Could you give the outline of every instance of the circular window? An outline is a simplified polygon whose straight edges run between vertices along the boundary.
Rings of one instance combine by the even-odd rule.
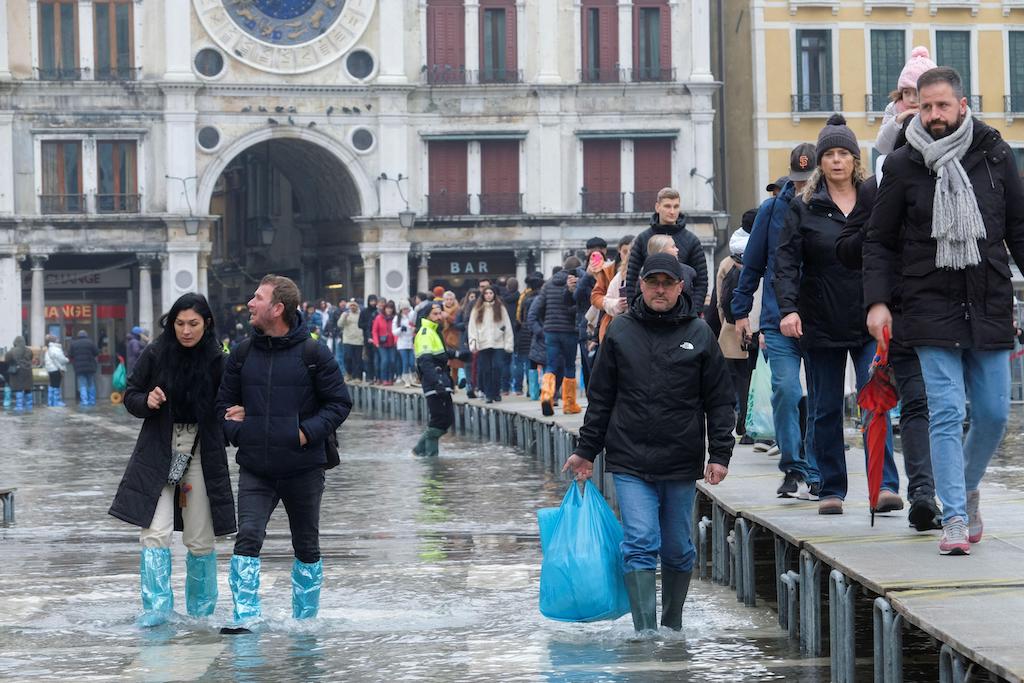
[[[346,67],[350,75],[355,79],[362,80],[370,76],[374,70],[375,64],[373,56],[365,50],[360,49],[350,53],[346,59]]]
[[[215,127],[209,126],[205,126],[200,129],[197,136],[198,142],[201,148],[208,151],[216,149],[220,142],[220,133]]]
[[[175,275],[174,281],[177,288],[181,290],[187,290],[193,285],[193,276],[188,270],[179,270]]]
[[[405,279],[402,273],[396,270],[392,270],[387,273],[385,277],[385,282],[388,287],[392,289],[399,289],[403,286]]]
[[[374,145],[374,138],[373,134],[370,130],[363,128],[359,128],[352,133],[352,145],[359,151],[364,152],[369,150]]]
[[[194,64],[198,73],[205,77],[210,78],[215,77],[221,73],[224,67],[224,59],[222,54],[217,50],[210,48],[204,48],[197,53],[194,59]]]

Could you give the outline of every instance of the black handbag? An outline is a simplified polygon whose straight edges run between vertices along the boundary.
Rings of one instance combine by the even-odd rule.
[[[190,453],[179,451],[173,453],[167,480],[170,485],[178,485],[187,470],[191,460],[195,453],[199,443],[198,426],[197,433]]]

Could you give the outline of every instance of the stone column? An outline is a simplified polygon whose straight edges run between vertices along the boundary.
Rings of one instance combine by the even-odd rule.
[[[714,180],[707,182],[707,178],[711,178],[714,173],[713,129],[714,117],[713,111],[699,113],[693,113],[694,165],[705,178],[696,175],[692,178],[693,182],[694,199],[693,203],[695,208],[702,211],[714,209]]]
[[[138,326],[149,332],[152,339],[154,334],[153,325],[154,316],[151,268],[156,258],[155,254],[137,254],[139,277],[138,299],[139,305]]]
[[[171,241],[166,244],[167,256],[166,266],[164,270],[161,285],[162,310],[167,311],[178,297],[188,292],[194,292],[197,286],[198,274],[198,254],[200,246],[198,242],[192,241]]]
[[[380,240],[376,247],[380,257],[379,267],[380,287],[378,294],[392,300],[398,301],[409,297],[410,284],[409,261],[410,242],[404,238],[405,231],[398,228],[396,224],[392,226],[382,227],[380,231]]]
[[[524,249],[518,249],[514,251],[516,263],[516,278],[520,285],[521,290],[525,290],[525,283],[528,272],[528,261],[530,253],[530,250]]]
[[[0,348],[10,348],[14,337],[22,334],[22,287],[21,276],[15,245],[5,245],[0,251]]]
[[[689,80],[693,82],[713,82],[714,78],[711,69],[710,13],[709,0],[690,0],[690,15],[686,35],[690,49],[690,67]],[[683,21],[682,10],[679,3],[673,3],[672,8],[673,33],[677,36],[682,35],[681,29],[688,23]],[[673,39],[673,53],[677,53],[677,47],[681,50],[683,41]],[[677,73],[679,80],[684,80],[688,74]]]
[[[0,31],[0,81],[13,79],[9,67],[9,47],[7,31]],[[0,17],[5,25],[7,24],[8,8],[8,0],[0,0]]]
[[[200,252],[198,262],[197,291],[205,297],[209,298],[208,287],[208,273],[211,256],[210,252],[205,250]]]
[[[633,0],[618,0],[618,64],[620,69],[624,71],[623,78],[627,81],[631,80],[633,64]],[[681,36],[683,31],[673,32]],[[606,64],[601,66],[606,69]]]
[[[539,69],[537,82],[541,84],[559,84],[561,80],[558,61],[559,33],[559,3],[552,0],[537,2],[538,22],[539,29],[536,42],[539,52]]]
[[[623,196],[623,209],[627,214],[635,210],[634,201],[635,184],[634,147],[634,141],[631,139],[623,139],[620,144],[620,190]]]
[[[95,76],[94,51],[94,8],[92,0],[78,0],[78,40],[79,62],[78,66],[82,69],[81,80],[93,80]]]
[[[420,251],[418,255],[417,284],[417,292],[429,292],[429,256],[425,251]]]
[[[0,214],[13,214],[15,209],[14,198],[14,170],[15,166],[13,152],[14,143],[13,138],[13,112],[1,112],[0,117]],[[0,10],[4,1],[0,0]]]
[[[479,62],[480,29],[479,18],[479,0],[465,0],[464,13],[465,40],[464,51],[465,68],[468,73],[477,72],[481,66]]]
[[[191,68],[191,0],[164,0],[164,19],[162,28],[165,44],[165,66],[164,80],[171,81],[192,81],[196,80]],[[188,151],[194,154],[194,145],[190,145]]]
[[[482,187],[482,179],[481,175],[482,161],[481,145],[479,141],[469,141],[467,145],[467,182],[468,204],[470,213],[477,215],[482,213],[480,203],[480,195]]]
[[[45,275],[44,270],[48,255],[44,254],[33,254],[29,257],[31,265],[31,292],[30,315],[30,337],[27,343],[34,346],[42,346],[46,343],[44,339],[45,331],[45,313],[44,309],[45,295],[44,289]]]
[[[364,286],[363,301],[369,294],[380,294],[379,289],[379,279],[377,270],[378,254],[367,252],[362,252],[364,268]]]
[[[378,8],[380,25],[388,29],[379,31],[380,42],[378,48],[378,53],[380,61],[379,73],[376,80],[377,84],[404,84],[408,82],[405,66],[405,46],[407,39],[405,28],[405,0],[380,0]]]

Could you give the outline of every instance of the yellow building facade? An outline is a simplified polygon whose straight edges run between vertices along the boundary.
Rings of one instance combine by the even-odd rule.
[[[926,46],[936,64],[958,68],[964,79],[964,87],[974,112],[997,129],[1017,152],[1018,165],[1024,156],[1024,0],[981,2],[969,0],[841,0],[725,0],[723,11],[724,78],[729,212],[735,215],[765,199],[765,185],[787,172],[789,152],[797,143],[814,141],[829,115],[841,111],[859,140],[865,165],[875,160],[875,142],[889,96],[914,45]]]

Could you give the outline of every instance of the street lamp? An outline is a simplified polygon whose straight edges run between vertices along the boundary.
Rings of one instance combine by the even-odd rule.
[[[260,222],[259,231],[260,242],[262,246],[268,247],[272,245],[274,241],[276,233],[276,228],[273,223],[269,218],[265,218]]]
[[[728,235],[730,216],[724,212],[717,212],[712,215],[712,220],[714,224],[716,243],[716,248],[720,248],[728,242]]]
[[[185,233],[188,235],[193,236],[198,234],[200,221],[198,218],[193,217],[189,217],[184,219],[184,223]]]
[[[409,179],[400,172],[396,178],[391,178],[385,172],[381,172],[377,179],[379,181],[390,182],[394,182],[401,198],[405,203],[405,210],[398,213],[398,217],[400,226],[405,229],[411,229],[415,223],[416,213],[409,208],[408,202],[401,188],[401,181]]]
[[[410,229],[414,227],[416,215],[415,212],[407,208],[407,209],[398,213],[399,222],[402,228],[406,229]]]

